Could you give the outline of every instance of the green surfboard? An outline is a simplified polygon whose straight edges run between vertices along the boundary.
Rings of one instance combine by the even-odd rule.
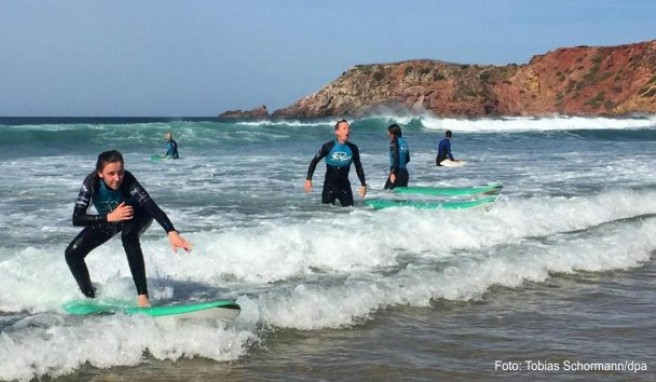
[[[122,301],[95,299],[85,299],[83,300],[74,300],[63,305],[63,309],[69,314],[74,315],[107,315],[121,313],[129,315],[138,314],[144,314],[155,317],[171,316],[182,318],[208,318],[231,319],[238,316],[241,309],[237,303],[233,300],[220,300],[196,303],[178,304],[174,304],[162,306],[154,306],[146,308],[141,308],[134,305],[134,303],[129,303]]]
[[[452,196],[464,196],[480,194],[486,194],[491,195],[499,193],[503,187],[501,183],[492,183],[486,186],[470,187],[464,187],[460,188],[456,187],[423,187],[419,186],[413,187],[398,187],[393,189],[394,192],[404,194],[418,194],[429,195]]]
[[[380,209],[394,207],[412,207],[420,209],[464,209],[488,205],[494,203],[496,200],[496,196],[490,196],[479,199],[462,201],[431,201],[393,200],[375,199],[365,200],[364,203],[369,206],[375,209]]]

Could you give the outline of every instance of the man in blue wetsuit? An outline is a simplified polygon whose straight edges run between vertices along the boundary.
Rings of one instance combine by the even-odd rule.
[[[179,159],[177,142],[174,140],[172,135],[169,131],[165,134],[165,138],[167,141],[167,150],[165,156],[164,154],[164,158],[175,159]]]
[[[455,160],[451,152],[451,143],[452,133],[450,130],[446,130],[445,134],[445,138],[440,141],[438,147],[438,153],[436,159],[436,166],[442,166],[442,162],[448,158],[451,161],[455,162],[459,162],[459,160]]]
[[[409,179],[409,174],[407,170],[407,165],[410,161],[410,154],[409,147],[406,141],[402,136],[402,132],[400,126],[397,124],[393,124],[388,127],[388,135],[390,139],[390,173],[383,189],[392,189],[395,187],[407,187]]]
[[[339,120],[335,126],[335,131],[336,139],[325,143],[320,149],[310,163],[304,187],[305,192],[310,192],[312,189],[312,176],[319,161],[325,157],[326,167],[326,172],[322,194],[322,203],[327,204],[333,204],[338,198],[342,206],[350,206],[354,205],[354,201],[350,182],[348,177],[351,164],[354,164],[361,186],[358,193],[363,197],[366,195],[367,189],[364,172],[360,160],[359,151],[356,145],[348,141],[350,133],[350,124],[345,120]]]

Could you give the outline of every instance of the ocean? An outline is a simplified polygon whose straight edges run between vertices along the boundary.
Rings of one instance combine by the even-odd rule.
[[[350,141],[358,145],[370,190],[367,198],[395,197],[382,189],[388,169],[387,125],[399,122],[411,149],[410,186],[466,187],[498,182],[505,186],[492,208],[456,210],[423,210],[410,208],[370,209],[356,193],[356,206],[344,209],[319,203],[325,164],[318,165],[311,194],[302,192],[308,165],[321,144],[334,138],[333,120],[242,123],[222,123],[210,119],[120,118],[0,119],[0,380],[83,381],[399,381],[616,380],[649,381],[656,379],[656,276],[656,117],[651,115],[620,118],[573,117],[469,119],[382,116],[352,121]],[[243,309],[234,321],[156,319],[144,315],[68,316],[61,305],[82,297],[66,265],[63,251],[80,229],[71,225],[72,208],[83,179],[93,170],[98,153],[114,148],[124,153],[125,164],[194,247],[192,254],[173,253],[163,230],[155,222],[142,238],[150,292],[154,304],[233,298]],[[136,293],[120,239],[116,237],[87,256],[90,273],[103,298],[134,301]],[[437,168],[434,164],[437,144],[447,128],[453,130],[453,155],[468,162],[463,168]],[[171,131],[178,142],[181,160],[152,161],[151,155],[165,153],[164,133]],[[350,171],[355,194],[358,184],[354,169]]]

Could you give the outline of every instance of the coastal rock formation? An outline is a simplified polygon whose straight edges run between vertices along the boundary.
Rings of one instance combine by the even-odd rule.
[[[268,120],[270,116],[266,106],[264,105],[245,111],[240,109],[227,111],[219,114],[218,118],[221,120]]]
[[[357,65],[319,91],[301,99],[289,107],[277,110],[271,116],[275,118],[309,118],[335,116],[360,116],[385,112],[432,113],[439,116],[473,116],[574,114],[581,115],[623,115],[633,113],[656,113],[656,41],[609,47],[593,47],[583,46],[560,49],[533,57],[527,65],[510,64],[505,66],[456,64],[432,60],[416,60],[387,64]]]

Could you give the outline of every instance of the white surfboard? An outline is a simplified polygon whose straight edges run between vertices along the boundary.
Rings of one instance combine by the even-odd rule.
[[[460,160],[452,161],[448,159],[446,159],[441,162],[440,163],[441,166],[446,167],[461,167],[465,165],[466,163],[466,161]]]

